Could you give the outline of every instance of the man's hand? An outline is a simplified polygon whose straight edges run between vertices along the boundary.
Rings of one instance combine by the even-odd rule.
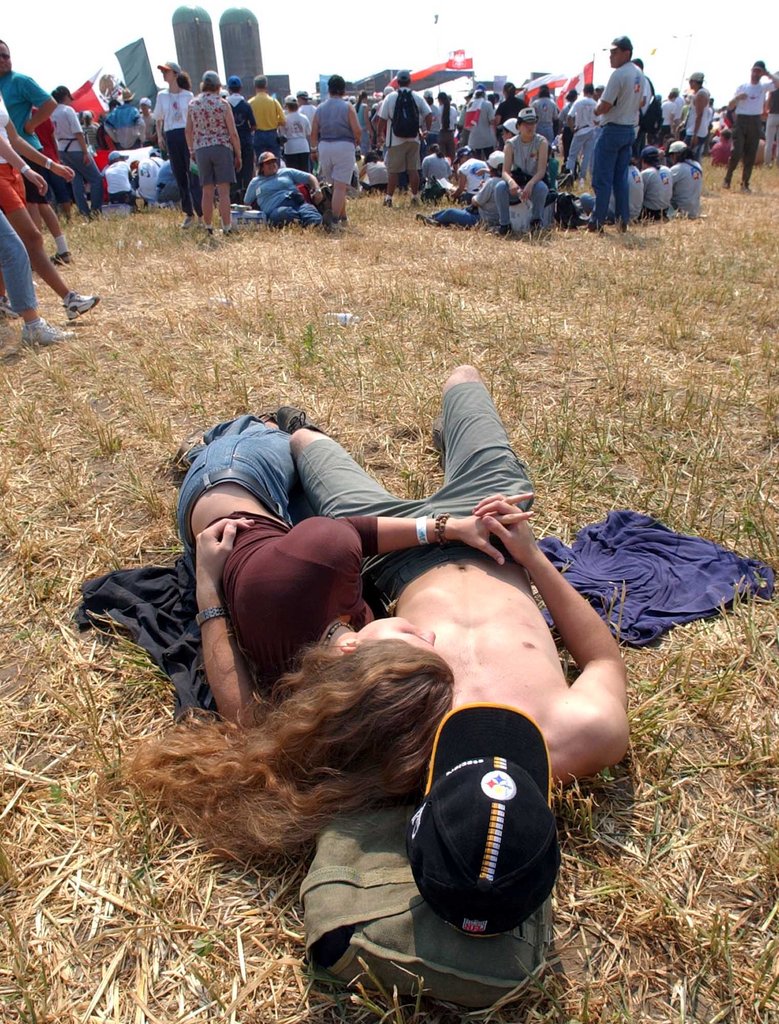
[[[85,150],[82,157],[84,166],[89,166],[91,158],[89,151]]]
[[[220,588],[224,566],[233,549],[237,533],[240,528],[250,525],[252,521],[247,519],[219,519],[196,536],[196,572],[198,584],[205,583]]]
[[[516,506],[521,502],[532,499],[532,493],[511,496],[497,495],[483,499],[474,510],[474,515],[483,521],[492,535],[501,541],[517,563],[527,568],[538,555],[539,550],[528,521],[532,516],[532,512],[518,511]]]
[[[458,540],[486,553],[500,565],[505,564],[505,559],[501,552],[490,542],[490,535],[500,536],[494,526],[500,527],[508,535],[510,530],[530,519],[534,513],[515,508],[517,503],[533,496],[528,494],[509,497],[498,495],[483,499],[477,506],[472,516],[459,519],[450,519],[446,527],[447,539]]]
[[[65,181],[70,182],[75,178],[75,171],[70,167],[53,161],[50,170],[56,175],[64,179]]]

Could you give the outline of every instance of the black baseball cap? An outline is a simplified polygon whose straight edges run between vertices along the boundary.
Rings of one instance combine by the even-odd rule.
[[[611,47],[624,51],[628,51],[632,53],[633,47],[632,43],[629,37],[622,35],[624,36],[617,37],[612,40]]]
[[[540,728],[525,714],[501,705],[473,704],[456,708],[442,720],[435,738],[424,801],[412,817],[407,832],[407,852],[416,884],[423,898],[440,917],[468,935],[489,935],[513,930],[542,905],[553,889],[560,863],[555,817],[550,808],[552,778],[548,751]]]

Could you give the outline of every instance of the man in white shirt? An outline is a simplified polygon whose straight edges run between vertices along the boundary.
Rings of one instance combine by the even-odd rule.
[[[601,133],[596,143],[592,178],[596,196],[596,205],[588,227],[590,231],[602,231],[607,218],[611,193],[614,192],[616,217],[621,229],[626,231],[629,218],[629,204],[627,174],[640,113],[644,80],[643,72],[632,61],[632,44],[628,36],[614,38],[610,48],[610,63],[614,69],[601,99],[595,108],[595,114],[601,118]]]
[[[429,130],[432,122],[432,112],[424,99],[411,90],[411,74],[405,69],[397,74],[398,90],[387,95],[382,104],[377,119],[377,144],[380,149],[386,141],[388,147],[385,161],[388,172],[388,182],[384,205],[390,207],[401,173],[407,172],[412,205],[418,203],[420,156],[420,129]],[[409,117],[409,127],[398,128],[396,112],[400,113],[407,106],[407,96],[411,97],[416,108],[416,117]],[[411,123],[415,121],[416,127]]]
[[[583,184],[586,177],[590,173],[595,140],[595,129],[594,120],[596,105],[594,97],[594,86],[586,83],[583,88],[583,95],[572,104],[568,116],[568,125],[573,131],[566,168],[573,178],[575,172],[577,161],[581,156],[581,162],[579,174],[579,183]]]
[[[704,77],[703,72],[694,72],[689,79],[691,94],[688,114],[685,129],[685,142],[692,151],[696,160],[700,159],[708,135],[713,113],[710,103],[710,92],[703,87]]]
[[[769,78],[775,87],[779,88],[779,76],[769,73],[763,61],[755,61],[751,71],[750,82],[741,85],[728,105],[730,109],[735,109],[735,123],[733,137],[733,147],[723,185],[728,190],[731,186],[732,176],[739,162],[743,160],[741,192],[750,193],[750,179],[760,141],[762,113],[768,86],[762,83],[763,78]]]

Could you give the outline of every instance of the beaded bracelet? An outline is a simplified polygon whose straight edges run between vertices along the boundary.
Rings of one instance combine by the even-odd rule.
[[[451,517],[451,513],[442,513],[435,517],[435,533],[439,546],[444,547],[448,543],[445,536],[446,524]]]

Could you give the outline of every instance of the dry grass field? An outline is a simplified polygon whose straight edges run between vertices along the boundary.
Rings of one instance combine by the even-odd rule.
[[[653,649],[627,650],[632,746],[622,765],[556,796],[564,862],[556,892],[554,947],[547,972],[504,1008],[472,1014],[439,1004],[333,989],[311,979],[304,962],[299,887],[307,865],[291,858],[272,869],[222,862],[146,811],[121,775],[140,738],[170,725],[171,686],[127,638],[75,631],[71,619],[83,580],[115,568],[172,561],[176,553],[174,452],[189,431],[241,412],[300,403],[389,486],[414,497],[437,487],[441,477],[429,434],[446,371],[465,361],[481,368],[518,451],[526,456],[537,481],[536,530],[568,539],[615,508],[629,508],[777,564],[779,173],[760,169],[751,196],[721,193],[716,171],[707,182],[704,220],[635,228],[627,235],[556,234],[535,242],[424,228],[402,199],[391,212],[373,198],[353,202],[346,234],[247,231],[212,245],[180,231],[173,211],[70,227],[73,287],[102,294],[100,307],[75,325],[76,338],[44,352],[18,349],[19,327],[0,326],[3,407],[0,452],[0,1015],[3,1024],[169,1024],[173,1022],[447,1024],[467,1019],[513,1022],[779,1022],[778,605],[747,602],[724,616],[677,629]],[[352,311],[361,321],[345,329],[325,322],[328,311]],[[41,289],[43,315],[61,324],[59,303]]]

